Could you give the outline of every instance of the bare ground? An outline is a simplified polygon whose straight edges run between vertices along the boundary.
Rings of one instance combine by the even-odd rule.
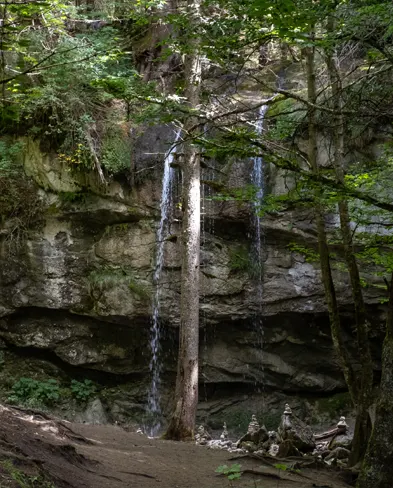
[[[350,487],[342,479],[342,473],[333,469],[302,467],[299,473],[278,470],[268,465],[273,460],[248,457],[236,459],[229,452],[212,450],[189,443],[181,443],[152,439],[136,433],[127,432],[120,427],[95,425],[74,424],[58,420],[36,412],[0,406],[0,486],[12,488],[44,487],[49,488],[225,488],[230,486],[227,479],[215,473],[215,469],[222,464],[240,463],[245,473],[232,485],[237,487],[280,488],[341,488]],[[286,460],[287,464],[297,460]]]

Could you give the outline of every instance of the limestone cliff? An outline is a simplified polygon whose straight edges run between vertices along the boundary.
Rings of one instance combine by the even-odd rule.
[[[35,183],[44,207],[41,225],[29,231],[23,246],[16,252],[7,243],[7,222],[2,223],[0,269],[0,337],[3,341],[3,397],[13,379],[23,376],[54,376],[64,380],[71,377],[92,378],[102,387],[101,396],[111,420],[125,422],[143,417],[149,382],[149,336],[152,288],[163,157],[172,135],[171,128],[160,127],[147,130],[138,140],[135,149],[135,173],[138,177],[132,185],[126,178],[110,179],[105,187],[92,173],[71,171],[53,154],[42,154],[36,141],[25,141],[24,171]],[[263,335],[255,325],[259,307],[249,252],[250,210],[246,204],[211,200],[211,192],[205,189],[203,233],[201,256],[201,415],[219,417],[226,407],[241,409],[271,409],[289,396],[308,399],[297,404],[308,405],[306,414],[311,415],[313,400],[345,391],[344,381],[332,349],[325,303],[318,267],[290,249],[289,243],[315,245],[315,234],[309,210],[268,215],[263,219],[263,292],[262,315]],[[163,409],[168,409],[174,381],[180,283],[178,231],[181,213],[175,206],[171,235],[165,247],[165,262],[161,288],[163,340]],[[347,341],[352,341],[351,295],[345,272],[336,271]],[[249,182],[249,162],[229,162],[221,171],[227,186],[240,186]],[[383,315],[377,286],[367,288],[367,302],[372,312],[374,340],[378,341]],[[282,192],[283,176],[267,170],[271,192]],[[175,203],[179,197],[179,188],[175,188]],[[212,179],[206,168],[205,180]]]

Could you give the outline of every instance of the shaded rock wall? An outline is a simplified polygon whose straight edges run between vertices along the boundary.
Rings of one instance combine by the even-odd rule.
[[[40,363],[56,364],[54,375],[74,375],[92,377],[104,386],[102,395],[113,420],[126,421],[144,411],[149,381],[149,337],[152,285],[163,159],[172,131],[167,128],[147,129],[135,147],[136,173],[143,176],[131,187],[126,179],[110,180],[107,186],[100,185],[95,175],[70,171],[53,155],[42,155],[36,142],[27,141],[24,163],[26,172],[35,182],[45,204],[44,225],[31,232],[22,249],[16,252],[7,245],[6,225],[1,235],[0,278],[0,336],[10,354],[18,356],[22,375],[41,374]],[[310,211],[269,215],[263,221],[263,334],[255,325],[259,307],[249,252],[249,210],[246,204],[205,200],[201,265],[201,382],[201,416],[218,413],[236,403],[243,404],[266,397],[284,400],[285,395],[318,396],[344,391],[345,385],[331,345],[325,302],[318,267],[287,247],[290,242],[315,244],[315,234]],[[172,236],[165,246],[165,265],[160,285],[163,338],[163,408],[170,408],[170,391],[174,384],[180,286],[179,211],[174,208],[174,219],[171,230]],[[351,296],[345,273],[337,271],[338,294],[343,312],[345,332],[349,345],[352,340]],[[226,185],[236,186],[248,183],[249,166],[247,162],[229,162],[222,170],[227,172]],[[379,290],[369,286],[367,293],[376,341],[383,322],[383,310],[379,305]],[[279,192],[282,187],[282,175],[270,173],[271,190]],[[179,201],[180,185],[177,180],[174,190],[174,202]]]

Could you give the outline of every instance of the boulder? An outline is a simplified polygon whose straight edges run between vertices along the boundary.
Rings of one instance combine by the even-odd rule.
[[[349,433],[345,433],[347,434],[339,434],[334,437],[331,441],[329,445],[329,449],[332,450],[336,448],[344,448],[350,450],[352,446],[353,436]]]
[[[336,447],[327,457],[326,455],[325,461],[329,464],[334,460],[339,460],[348,459],[350,455],[350,451],[347,449],[340,447]]]
[[[93,424],[108,424],[108,419],[105,410],[100,400],[101,399],[96,398],[88,405],[84,413],[84,418],[86,423]]]

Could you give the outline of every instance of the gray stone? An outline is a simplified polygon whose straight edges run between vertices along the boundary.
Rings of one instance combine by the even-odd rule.
[[[329,452],[331,453],[325,457],[325,461],[328,462],[333,460],[337,460],[348,459],[350,455],[350,450],[347,449],[342,447],[336,447],[333,451]]]
[[[96,398],[88,405],[84,413],[84,418],[86,423],[93,424],[108,424],[108,419],[106,413],[100,399]]]
[[[353,435],[349,434],[342,434],[344,435],[339,434],[334,437],[331,441],[329,445],[329,449],[334,449],[338,447],[345,448],[350,450],[352,446],[353,436]]]

